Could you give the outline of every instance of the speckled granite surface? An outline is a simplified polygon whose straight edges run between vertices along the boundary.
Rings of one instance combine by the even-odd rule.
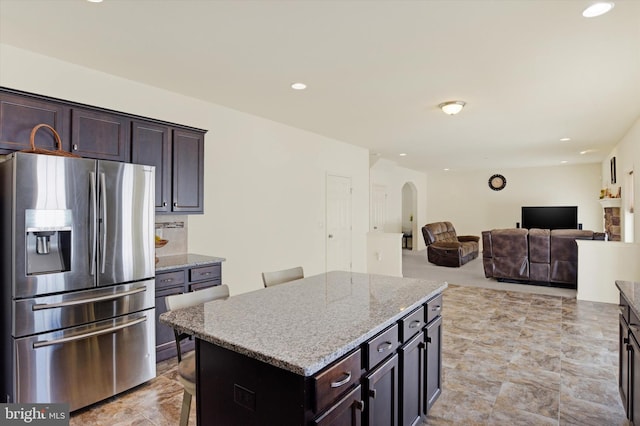
[[[215,263],[219,263],[225,261],[225,258],[201,255],[188,253],[188,254],[175,255],[158,257],[159,260],[155,267],[156,272],[188,267],[199,266]]]
[[[615,281],[616,285],[619,289],[624,295],[629,302],[631,308],[637,317],[640,317],[640,282],[620,281]]]
[[[160,321],[193,334],[199,338],[301,375],[310,376],[348,352],[396,321],[447,287],[447,282],[442,282],[345,272],[330,272],[260,290],[165,313],[160,316]]]

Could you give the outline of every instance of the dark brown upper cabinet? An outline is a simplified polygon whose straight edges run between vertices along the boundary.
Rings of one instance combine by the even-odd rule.
[[[155,201],[156,205],[155,209],[157,213],[166,213],[171,211],[171,128],[168,126],[145,122],[137,121],[132,122],[132,138],[131,142],[132,152],[131,162],[137,164],[143,164],[155,166]]]
[[[172,179],[173,183],[172,188],[172,211],[183,213],[199,213],[203,212],[203,196],[204,134],[200,132],[181,130],[173,130],[172,155],[173,164]]]
[[[5,154],[30,148],[30,132],[37,124],[47,124],[56,129],[63,143],[62,150],[69,150],[68,131],[68,123],[64,120],[66,107],[62,104],[8,93],[0,91],[0,153]],[[35,140],[36,147],[53,150],[58,148],[52,133],[44,128],[36,133]]]
[[[125,113],[0,87],[0,155],[30,148],[30,133],[35,126],[43,123],[51,126],[60,134],[63,150],[88,158],[152,165],[156,167],[156,213],[175,213],[188,214],[203,213],[204,141],[205,130],[170,123]],[[38,148],[57,149],[54,137],[50,131],[43,129],[36,134],[35,143]]]
[[[71,148],[72,152],[83,157],[124,162],[130,162],[130,127],[131,119],[117,114],[78,108],[71,108]]]
[[[156,213],[203,213],[203,179],[204,147],[204,132],[179,129],[147,122],[134,121],[132,127],[132,163],[152,165],[156,167]]]

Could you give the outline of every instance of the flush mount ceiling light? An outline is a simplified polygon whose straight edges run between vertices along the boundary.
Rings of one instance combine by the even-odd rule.
[[[440,104],[438,106],[443,112],[449,115],[454,115],[459,113],[466,104],[466,102],[462,101],[448,101]]]
[[[598,2],[593,4],[588,7],[582,12],[582,16],[588,18],[600,16],[610,11],[614,6],[614,2]]]
[[[567,137],[564,137],[559,140],[563,142],[571,141],[571,138]]]
[[[303,83],[299,82],[297,82],[292,84],[291,83],[291,88],[295,90],[303,90],[307,88],[307,85]]]

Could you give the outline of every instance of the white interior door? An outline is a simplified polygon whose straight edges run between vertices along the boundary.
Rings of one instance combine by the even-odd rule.
[[[371,190],[371,208],[370,210],[371,214],[370,221],[371,231],[377,231],[384,232],[384,225],[386,218],[386,187],[383,185],[379,185],[373,184]]]
[[[352,220],[351,205],[352,201],[351,182],[351,178],[342,176],[331,175],[327,175],[326,188],[326,260],[326,271],[340,270],[345,271],[351,271],[351,244]]]

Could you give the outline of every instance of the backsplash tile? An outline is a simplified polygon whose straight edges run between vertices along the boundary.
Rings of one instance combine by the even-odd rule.
[[[164,247],[156,249],[156,256],[167,256],[187,253],[188,247],[187,234],[188,236],[188,216],[178,215],[174,216],[168,215],[156,216],[155,230],[155,234],[160,237],[169,241]]]

